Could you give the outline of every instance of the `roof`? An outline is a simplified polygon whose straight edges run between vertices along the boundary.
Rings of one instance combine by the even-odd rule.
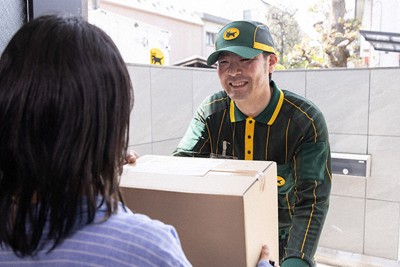
[[[400,33],[383,32],[379,31],[374,31],[360,30],[360,34],[364,37],[366,41],[370,42],[376,51],[377,50],[391,52],[400,52]]]
[[[165,2],[157,0],[102,0],[102,2],[116,4],[132,8],[141,10],[159,15],[170,17],[175,19],[184,21],[196,24],[203,25],[203,22],[199,15],[195,12],[186,8],[182,8],[182,7]]]
[[[211,66],[207,65],[207,59],[197,55],[195,55],[190,57],[189,57],[178,62],[172,65],[177,66],[191,67],[206,68],[216,68],[215,64]]]

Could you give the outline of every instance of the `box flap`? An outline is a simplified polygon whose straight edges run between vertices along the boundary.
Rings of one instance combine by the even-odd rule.
[[[125,169],[131,169],[136,172],[157,173],[176,175],[204,176],[211,170],[222,163],[226,160],[217,159],[213,160],[202,158],[200,158],[194,162],[193,158],[185,157],[161,156],[149,155],[145,155],[138,158],[136,164],[125,165]]]
[[[198,193],[228,195],[243,195],[250,186],[261,177],[260,173],[264,172],[271,166],[271,162],[261,161],[250,161],[246,162],[242,161],[222,159],[189,158],[181,157],[146,155],[139,158],[136,164],[132,165],[125,165],[120,184],[125,187],[145,188],[147,189],[171,191],[190,193]],[[235,175],[235,179],[231,178]]]

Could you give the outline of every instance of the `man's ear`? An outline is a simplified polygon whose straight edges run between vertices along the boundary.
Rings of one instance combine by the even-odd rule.
[[[272,73],[274,71],[275,67],[278,62],[279,58],[274,54],[270,54],[269,57],[269,72]]]

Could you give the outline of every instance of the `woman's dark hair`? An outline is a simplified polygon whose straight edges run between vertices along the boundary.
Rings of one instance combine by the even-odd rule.
[[[42,16],[24,25],[14,36],[5,49],[0,60],[0,246],[10,246],[17,255],[22,256],[35,254],[42,239],[49,238],[54,241],[52,249],[71,232],[77,221],[88,224],[93,222],[96,210],[101,203],[107,208],[107,219],[117,208],[119,197],[119,177],[122,171],[128,143],[129,115],[133,104],[133,93],[129,76],[125,63],[110,37],[97,27],[79,18],[59,16]],[[44,236],[44,227],[47,222],[49,226],[48,235]],[[79,215],[87,205],[87,216]]]

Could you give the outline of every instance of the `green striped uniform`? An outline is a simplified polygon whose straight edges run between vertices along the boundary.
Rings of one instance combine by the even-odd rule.
[[[282,266],[314,266],[314,256],[328,209],[331,184],[331,163],[328,131],[323,115],[319,109],[310,101],[289,91],[279,89],[271,80],[272,95],[270,102],[263,112],[256,117],[249,117],[242,113],[224,91],[218,92],[206,98],[200,106],[187,131],[174,153],[175,156],[210,157],[210,155],[250,160],[260,160],[275,161],[278,167],[279,223],[280,239],[287,239],[287,245],[284,253],[280,257],[287,260]]]

